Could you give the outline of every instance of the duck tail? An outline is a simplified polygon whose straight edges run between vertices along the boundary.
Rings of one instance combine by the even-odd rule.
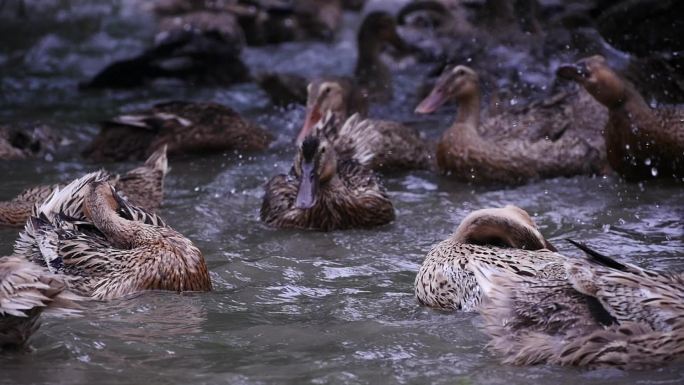
[[[551,243],[543,237],[527,212],[515,206],[508,205],[503,208],[494,208],[477,210],[469,214],[461,223],[455,231],[454,236],[457,242],[462,243],[534,250],[547,249],[553,251],[558,251]]]
[[[149,168],[156,170],[161,171],[164,176],[167,174],[168,170],[167,148],[167,144],[163,144],[163,145],[150,155],[145,162],[144,165]]]
[[[372,162],[376,155],[373,149],[373,144],[381,140],[379,131],[371,129],[373,122],[367,119],[363,119],[359,113],[356,113],[347,119],[340,129],[336,147],[340,147],[345,149],[351,158],[363,165],[368,165]]]

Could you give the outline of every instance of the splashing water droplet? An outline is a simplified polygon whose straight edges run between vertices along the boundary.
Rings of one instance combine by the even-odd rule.
[[[651,173],[653,177],[657,177],[658,173],[658,169],[656,167],[652,167],[654,168],[651,168]]]
[[[650,158],[646,158],[644,161],[644,163],[646,166],[650,166],[652,162]]]

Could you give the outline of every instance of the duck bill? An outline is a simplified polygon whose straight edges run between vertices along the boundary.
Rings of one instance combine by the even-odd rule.
[[[318,106],[314,105],[307,112],[304,124],[297,137],[296,142],[297,145],[300,145],[306,137],[312,133],[313,128],[320,120],[323,116]]]
[[[301,176],[295,204],[295,207],[299,209],[308,209],[314,206],[318,190],[319,180],[315,172],[313,163],[302,163],[302,172]]]
[[[432,91],[415,109],[415,113],[420,114],[429,114],[435,111],[444,104],[447,100],[447,95],[436,87]]]
[[[583,81],[589,77],[589,73],[587,68],[583,65],[571,64],[563,64],[558,68],[556,72],[557,76],[562,78],[579,82]]]

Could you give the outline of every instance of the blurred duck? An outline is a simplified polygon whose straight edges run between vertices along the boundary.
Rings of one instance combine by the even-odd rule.
[[[49,272],[44,268],[17,256],[0,257],[0,352],[4,349],[19,349],[25,347],[30,337],[40,327],[39,316],[43,313],[62,316],[78,314],[76,302],[82,298],[67,291],[67,285],[62,277]]]
[[[79,85],[80,89],[126,88],[146,86],[158,79],[174,79],[194,84],[227,85],[250,81],[249,71],[240,58],[241,43],[236,43],[233,38],[227,38],[221,30],[207,30],[178,28],[162,35],[154,46],[135,57],[114,62],[103,69],[90,80]]]
[[[360,149],[358,154],[338,155],[334,147],[323,137],[307,136],[300,144],[290,175],[281,174],[274,177],[267,183],[260,214],[261,220],[272,226],[282,228],[299,228],[326,231],[355,228],[367,228],[386,224],[395,219],[394,208],[386,192],[373,172],[364,165],[371,158]]]
[[[101,131],[82,154],[93,161],[105,161],[133,159],[142,159],[164,145],[168,147],[168,155],[215,152],[234,150],[245,151],[266,150],[273,137],[260,127],[244,119],[235,111],[228,107],[214,103],[172,101],[155,105],[149,109],[120,116],[102,123]]]
[[[451,69],[445,70],[428,96],[416,107],[416,113],[423,114],[432,113],[452,98],[456,100],[459,106],[455,122],[442,136],[437,146],[436,157],[440,170],[464,181],[478,182],[492,182],[516,184],[536,179],[599,173],[603,167],[601,151],[591,146],[588,141],[576,135],[565,134],[554,140],[547,139],[532,141],[525,137],[511,138],[486,138],[478,131],[511,131],[507,127],[517,124],[551,126],[555,124],[563,125],[565,121],[554,121],[559,115],[551,115],[542,109],[530,108],[523,117],[501,112],[480,123],[480,87],[478,74],[469,67],[459,65]]]
[[[112,185],[119,189],[127,201],[136,206],[149,211],[156,211],[163,200],[163,187],[165,175],[168,171],[166,152],[166,146],[164,145],[150,156],[142,166],[133,169],[121,176],[115,175],[109,181]],[[35,205],[39,205],[48,198],[54,189],[65,185],[54,184],[56,185],[43,185],[26,189],[10,201],[0,202],[0,226],[23,226],[29,217]]]
[[[632,265],[622,263],[577,244],[588,253],[587,259],[567,259],[562,263],[559,276],[527,275],[478,261],[472,264],[477,282],[487,300],[480,309],[485,319],[485,329],[493,338],[492,347],[504,356],[504,363],[520,365],[549,363],[567,366],[616,367],[624,369],[644,369],[684,359],[684,274],[648,271]]]
[[[619,174],[629,180],[641,180],[659,177],[673,177],[678,179],[684,177],[684,108],[651,108],[631,83],[623,79],[612,70],[602,56],[593,56],[581,60],[574,64],[560,66],[557,72],[560,76],[574,80],[584,87],[595,99],[609,109],[609,119],[603,131],[610,166]]]
[[[386,48],[391,47],[402,53],[407,52],[409,48],[397,33],[395,19],[386,12],[372,12],[365,17],[357,35],[357,46],[358,52],[354,75],[354,79],[337,77],[321,77],[313,81],[315,85],[328,81],[341,83],[347,96],[354,97],[354,102],[359,106],[367,106],[368,102],[388,102],[393,96],[391,71],[382,58],[382,54]],[[309,95],[311,101],[311,86],[307,87],[307,78],[291,74],[263,74],[258,77],[260,85],[269,95],[274,103],[280,105],[288,105],[294,103],[301,103],[304,99],[301,95]]]
[[[41,125],[33,127],[11,127],[4,125],[0,125],[0,160],[26,159],[32,157],[43,156],[54,151],[57,144],[58,140],[47,126]]]
[[[354,114],[365,115],[367,109],[366,100],[350,82],[343,79],[324,78],[316,80],[309,84],[308,89],[307,112],[304,124],[296,142],[300,144],[305,137],[312,134],[313,129],[326,115],[331,115],[332,122],[322,126],[327,128],[326,132],[314,133],[314,135],[322,135],[335,147],[338,152],[346,152],[345,146],[354,145],[355,141],[364,143],[374,156],[368,166],[373,169],[386,171],[390,170],[423,169],[429,168],[432,163],[428,147],[417,131],[400,123],[386,120],[366,119],[363,125],[358,124],[352,126],[360,129],[347,134],[359,137],[355,139],[349,140],[340,136],[342,125]]]
[[[196,291],[211,291],[211,283],[203,255],[192,242],[168,226],[157,216],[132,205],[123,199],[108,182],[110,176],[103,172],[94,172],[74,181],[62,189],[56,189],[47,201],[35,210],[15,244],[15,254],[46,267],[52,272],[64,276],[70,289],[84,296],[99,300],[108,300],[145,290]]]
[[[473,269],[473,264],[492,265],[519,275],[556,277],[560,274],[557,270],[564,258],[556,250],[541,234],[528,213],[517,207],[509,205],[503,208],[477,210],[467,216],[450,237],[432,248],[426,257],[415,279],[415,294],[420,304],[439,309],[448,310],[476,311],[483,299],[483,290],[477,282]]]

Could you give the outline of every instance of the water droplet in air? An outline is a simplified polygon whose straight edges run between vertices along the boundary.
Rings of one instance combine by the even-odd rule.
[[[650,166],[652,162],[650,158],[646,158],[644,161],[644,163],[646,166]]]
[[[657,177],[658,173],[658,171],[656,167],[652,167],[654,168],[651,168],[651,173],[653,177]]]

